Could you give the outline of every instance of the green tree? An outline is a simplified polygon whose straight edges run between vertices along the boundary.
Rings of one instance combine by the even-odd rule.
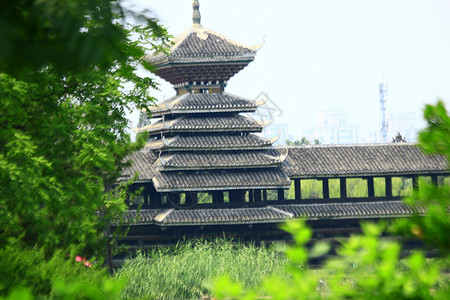
[[[293,142],[288,139],[285,141],[286,145],[296,145],[294,146],[301,145],[309,145],[313,144],[305,137],[302,137],[301,140],[297,140],[293,141]],[[317,139],[315,139],[313,143],[314,145],[318,145],[321,144],[319,140]]]
[[[0,91],[0,252],[17,257],[2,258],[2,262],[23,263],[21,270],[34,267],[21,259],[30,249],[43,250],[42,263],[60,253],[80,254],[90,257],[95,254],[101,261],[107,239],[104,233],[111,221],[116,220],[125,209],[123,189],[114,185],[124,165],[126,155],[144,145],[145,135],[138,136],[136,142],[131,142],[127,130],[126,111],[135,107],[145,108],[154,102],[147,89],[157,87],[151,78],[140,78],[135,72],[146,51],[161,50],[169,38],[165,29],[151,19],[144,28],[127,26],[118,21],[124,18],[119,2],[107,0],[56,1],[52,0],[21,0],[2,3],[0,15]],[[0,274],[0,288],[9,287],[27,276],[23,272]],[[0,270],[11,270],[0,265]],[[50,280],[52,274],[44,277]],[[13,247],[18,251],[8,251]]]

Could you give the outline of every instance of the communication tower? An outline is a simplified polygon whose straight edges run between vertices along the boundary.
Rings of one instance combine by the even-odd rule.
[[[387,141],[387,133],[388,127],[386,119],[386,109],[385,105],[386,101],[387,85],[385,86],[384,81],[382,75],[381,77],[381,81],[379,85],[380,104],[381,108],[381,131],[380,129],[382,141],[384,143],[388,142]]]

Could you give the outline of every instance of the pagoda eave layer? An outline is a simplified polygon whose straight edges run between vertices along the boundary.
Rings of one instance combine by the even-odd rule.
[[[280,166],[288,153],[280,153],[273,150],[267,151],[243,151],[201,152],[188,152],[162,155],[152,166],[159,171],[174,171],[212,169],[225,169],[229,168],[233,169],[240,168],[254,168],[273,167]]]
[[[188,133],[197,132],[261,132],[266,124],[266,123],[257,121],[250,118],[238,115],[232,115],[228,116],[217,116],[213,117],[195,116],[184,116],[171,120],[161,120],[155,123],[143,127],[139,129],[139,133],[145,131],[150,133],[150,135],[157,135],[161,133],[171,133],[188,132]]]
[[[228,113],[232,112],[236,113],[245,112],[255,112],[259,103],[253,100],[249,100],[241,97],[225,93],[204,94],[198,93],[187,93],[182,95],[173,97],[167,100],[155,107],[150,108],[150,110],[152,117],[160,117],[165,115],[211,113]]]
[[[219,135],[189,136],[178,136],[169,138],[155,139],[148,142],[146,146],[147,150],[190,151],[231,150],[245,150],[266,149],[270,147],[274,141],[262,138],[255,135],[250,134],[246,136]]]
[[[234,190],[257,189],[289,189],[291,182],[289,178],[280,168],[269,168],[265,169],[230,170],[224,171],[185,172],[181,173],[173,172],[159,172],[153,179],[153,183],[157,192],[209,191],[218,190]]]

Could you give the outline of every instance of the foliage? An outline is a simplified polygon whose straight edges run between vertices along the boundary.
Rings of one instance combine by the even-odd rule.
[[[286,224],[283,228],[293,235],[294,244],[286,249],[285,253],[291,264],[285,269],[285,273],[282,278],[277,274],[266,278],[260,287],[250,291],[238,281],[225,276],[215,280],[214,289],[215,296],[220,299],[257,299],[262,296],[268,297],[272,299],[429,299],[445,299],[449,291],[448,281],[440,282],[441,271],[449,265],[438,260],[430,262],[426,260],[423,254],[418,252],[413,253],[404,260],[400,260],[401,246],[396,242],[382,239],[381,234],[384,229],[384,224],[362,223],[363,235],[351,237],[343,243],[339,250],[339,256],[333,259],[329,259],[323,267],[324,273],[302,267],[310,257],[316,257],[327,253],[329,249],[327,242],[319,242],[310,250],[304,247],[311,237],[311,230],[305,226],[303,221],[296,220]]]
[[[104,288],[108,291],[113,292],[112,288],[103,285],[111,285],[108,274],[100,262],[93,261],[90,268],[86,267],[83,263],[75,261],[75,249],[68,253],[58,249],[49,259],[42,249],[21,249],[19,244],[10,244],[0,250],[0,277],[2,280],[3,288],[16,287],[28,287],[27,291],[32,295],[39,296],[49,295],[53,297],[62,296],[66,300],[71,293],[81,296],[96,299],[95,297],[87,297],[91,293],[99,293]],[[120,281],[115,280],[114,285],[114,290],[123,285]],[[12,276],[12,274],[20,274],[20,276]]]
[[[306,137],[302,137],[301,140],[290,141],[288,138],[285,142],[286,144],[287,145],[293,146],[304,145],[312,145],[312,144]],[[319,140],[317,139],[315,139],[313,143],[314,145],[318,145],[321,144]]]
[[[117,278],[126,278],[128,283],[125,288],[123,298],[168,299],[197,299],[206,294],[211,294],[210,280],[222,274],[228,274],[229,278],[240,281],[247,288],[255,288],[260,284],[263,278],[271,274],[277,274],[282,278],[282,271],[287,262],[285,258],[272,248],[256,247],[252,245],[245,246],[236,242],[223,239],[211,241],[204,240],[186,242],[169,249],[162,249],[145,254],[140,252],[134,258],[126,260],[124,265],[114,273]]]
[[[16,1],[2,1],[0,17],[0,72],[16,75],[22,75],[50,66],[63,73],[69,71],[78,73],[88,71],[94,66],[105,68],[114,65],[118,61],[123,62],[127,61],[130,55],[137,57],[135,52],[137,48],[132,44],[127,43],[127,32],[118,20],[124,18],[124,8],[120,6],[120,1],[106,0],[20,0]],[[156,19],[145,19],[147,27],[155,38],[147,40],[156,50],[161,45],[160,41],[161,37],[166,41],[167,33],[165,28],[160,26]]]
[[[293,221],[286,224],[283,228],[292,234],[295,243],[284,252],[292,265],[286,269],[283,277],[275,275],[266,279],[261,286],[254,290],[247,290],[237,281],[225,276],[215,281],[214,288],[215,296],[222,299],[256,299],[261,296],[267,296],[274,299],[447,299],[450,292],[450,287],[448,277],[450,242],[448,235],[450,228],[450,218],[448,212],[448,203],[450,192],[448,185],[436,187],[430,184],[416,191],[405,201],[409,204],[424,206],[427,210],[426,215],[405,220],[398,220],[388,231],[401,232],[419,238],[435,249],[439,249],[443,259],[427,261],[423,253],[414,251],[404,259],[400,260],[401,246],[398,242],[383,238],[382,234],[386,231],[386,224],[381,222],[377,224],[369,223],[361,223],[363,235],[355,235],[343,241],[336,258],[328,259],[323,267],[327,274],[314,272],[298,266],[306,263],[309,257],[326,254],[329,248],[325,242],[317,242],[309,252],[305,247],[311,236],[311,230],[301,221]],[[443,104],[439,102],[436,106],[427,106],[424,113],[429,125],[420,136],[421,146],[429,153],[444,155],[450,158],[449,136],[450,130],[450,120]],[[262,294],[258,289],[263,289]]]
[[[429,182],[422,181],[420,189],[414,191],[413,196],[405,198],[407,203],[413,205],[420,205],[427,208],[429,211],[425,217],[416,216],[407,222],[403,221],[398,221],[392,231],[397,231],[409,236],[417,237],[424,240],[427,244],[440,250],[446,256],[450,256],[450,238],[448,232],[450,232],[450,216],[449,214],[450,184],[444,184],[436,186]],[[450,164],[450,117],[442,101],[439,101],[435,106],[427,105],[424,112],[424,115],[428,125],[425,130],[419,134],[419,139],[420,145],[425,152],[431,154],[445,155]]]
[[[126,111],[135,107],[144,108],[152,104],[154,99],[148,95],[148,89],[157,87],[151,78],[140,78],[135,72],[147,50],[161,50],[169,38],[165,29],[151,19],[144,28],[126,26],[119,22],[123,15],[119,2],[108,0],[55,1],[51,0],[21,0],[2,3],[0,19],[0,92],[0,250],[5,255],[1,261],[12,262],[13,268],[4,268],[5,276],[0,276],[0,284],[7,288],[1,292],[6,294],[15,284],[39,288],[38,292],[47,293],[53,278],[35,276],[29,268],[30,261],[24,259],[26,252],[35,263],[42,254],[42,261],[37,270],[59,269],[52,259],[73,250],[89,259],[94,255],[101,261],[108,238],[108,224],[119,217],[126,208],[124,186],[114,186],[123,166],[125,156],[145,144],[145,135],[138,136],[136,142],[131,142],[127,130]],[[60,276],[65,280],[72,272],[66,272]],[[146,39],[144,46],[138,39]],[[16,247],[16,252],[7,250]]]
[[[424,112],[424,116],[428,126],[419,134],[419,139],[420,145],[424,152],[430,154],[438,154],[446,156],[448,162],[450,162],[450,118],[443,101],[439,101],[435,106],[431,105],[426,105]]]

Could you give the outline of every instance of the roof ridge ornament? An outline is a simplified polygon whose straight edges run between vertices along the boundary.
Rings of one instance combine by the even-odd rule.
[[[193,5],[192,3],[193,11],[193,18],[192,16],[193,24],[196,25],[197,25],[201,27],[200,20],[201,22],[201,15],[199,9],[199,7],[200,5],[198,0],[193,0]]]

